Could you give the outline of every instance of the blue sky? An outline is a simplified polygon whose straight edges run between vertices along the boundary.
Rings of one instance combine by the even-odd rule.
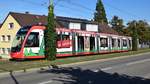
[[[137,20],[141,19],[150,22],[150,9],[149,11],[150,5],[149,6],[150,0],[103,0],[103,4],[104,4],[107,16],[107,17],[109,20],[115,15],[116,15],[122,18],[126,22],[133,20]],[[81,18],[88,19],[92,19],[94,14],[95,7],[97,0],[55,0],[53,1],[58,4],[55,5],[55,15],[71,17]],[[48,7],[49,0],[0,0],[0,23],[2,23],[5,18],[10,11],[16,12],[20,12],[24,13],[24,12],[28,11],[32,14],[47,15],[47,5]]]

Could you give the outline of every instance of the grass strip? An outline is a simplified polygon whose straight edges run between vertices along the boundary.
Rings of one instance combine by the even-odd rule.
[[[15,71],[20,70],[24,70],[34,68],[45,67],[52,64],[57,65],[65,64],[74,63],[88,61],[103,59],[118,57],[126,56],[129,55],[133,55],[137,54],[150,52],[150,49],[142,49],[138,51],[123,52],[121,53],[104,54],[98,55],[82,56],[73,57],[63,58],[58,58],[58,59],[54,61],[40,60],[35,60],[19,61],[12,61],[4,60],[0,60],[0,73],[3,72]]]

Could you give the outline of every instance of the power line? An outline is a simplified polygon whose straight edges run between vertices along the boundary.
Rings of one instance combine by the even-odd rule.
[[[69,4],[73,5],[77,7],[81,7],[79,8],[85,9],[89,11],[96,11],[92,9],[85,6],[78,3],[73,2],[70,0],[68,1],[64,1],[67,2]]]
[[[63,4],[56,5],[58,6],[66,8],[71,10],[72,11],[77,11],[79,14],[79,10],[81,15],[82,14],[88,14],[93,16],[94,14],[93,10],[94,12],[94,10],[80,4],[72,2],[71,0],[60,0],[63,2],[67,3],[67,4],[75,7],[77,8],[69,7],[71,6],[67,6]],[[81,9],[85,9],[83,10]],[[84,12],[83,13],[83,11],[84,11]],[[85,13],[85,12],[86,12],[87,13]],[[82,11],[82,13],[81,12]]]
[[[118,8],[107,3],[105,3],[108,7],[112,8],[122,13],[135,17],[141,19],[143,17],[139,17],[138,15],[132,13]]]
[[[89,14],[91,14],[92,11],[87,11],[75,8],[71,7],[61,4],[57,5],[57,6],[69,9],[72,11],[79,11],[77,12],[81,11],[83,12],[83,11]],[[80,12],[80,13],[81,13],[82,12]]]
[[[48,8],[48,6],[46,2],[45,2],[41,4],[42,3],[37,3],[32,1],[26,0],[17,0],[19,1],[27,3],[32,5],[39,6],[43,7]],[[56,11],[57,10],[61,10],[57,8],[56,7],[57,6],[62,7],[68,9],[70,9],[72,11],[72,9],[75,9],[73,11],[77,11],[75,8],[72,8],[68,6],[66,6],[62,4],[60,5],[61,4],[57,4],[61,1],[65,1],[63,0],[57,0],[54,4]],[[77,12],[73,12],[75,13],[70,12],[69,14],[75,15],[78,16],[82,16],[83,17],[82,13],[83,14],[84,13]],[[64,11],[65,10],[62,10],[58,12],[61,12],[66,13],[62,11]],[[68,14],[67,12],[66,14]]]
[[[68,13],[72,15],[69,15],[69,16],[73,16],[74,15],[80,17],[78,18],[83,18],[84,15],[82,15],[76,12],[74,13],[72,12]],[[68,15],[69,14],[66,12],[65,13],[62,9],[54,8],[58,11],[55,12],[59,11],[60,12],[61,10],[61,13],[64,13]],[[67,17],[68,17],[68,16],[67,16]]]
[[[136,17],[140,19],[142,18],[137,15],[124,10],[118,8],[107,3],[104,3],[111,8],[112,8],[120,12],[131,16]],[[64,1],[67,3],[75,6],[78,7],[85,9],[89,11],[92,11],[94,13],[93,11],[96,11],[80,4],[73,2],[70,0],[68,1]]]
[[[21,1],[19,2],[30,4],[36,6],[40,6],[46,8],[48,8],[48,6],[47,2],[41,3],[39,3],[27,0],[18,0],[16,1]]]
[[[58,0],[54,3],[54,6],[56,10],[56,6],[62,7],[67,9],[70,9],[70,11],[78,11],[82,9],[77,9],[72,7],[66,6],[62,4],[57,4],[62,1],[62,2],[68,2],[71,3],[72,5],[75,4],[75,3],[70,2],[70,0]],[[33,2],[33,1],[29,1],[29,0],[17,0],[22,2],[28,3],[32,5],[35,5],[35,6],[41,6],[46,8],[48,8],[48,4],[45,2],[41,4],[41,3]],[[78,6],[81,6],[82,8],[84,8],[84,9],[86,8],[87,10],[88,8],[78,4]],[[92,11],[84,11],[84,12],[86,12],[86,13],[91,14]],[[78,12],[78,14],[83,12]],[[75,12],[73,13],[74,14]],[[83,10],[82,11],[83,11]],[[61,11],[62,12],[62,11]],[[77,13],[76,14],[77,14]]]
[[[57,6],[62,7],[68,9],[70,9],[72,11],[77,11],[81,10],[81,9],[79,9],[68,6],[61,4],[58,3],[60,2],[64,2],[70,5],[80,8],[85,9],[84,12],[88,13],[89,14],[90,12],[90,15],[94,15],[94,11],[96,11],[92,9],[77,3],[73,2],[70,0],[57,0],[54,4],[55,9],[59,9],[55,7]],[[129,12],[118,8],[111,5],[107,3],[105,3],[108,7],[112,8],[124,14],[131,15],[131,16],[140,18],[142,18],[138,16]],[[18,0],[21,1],[34,5],[38,6],[36,5],[41,6],[48,8],[48,5],[45,1],[43,4],[30,1],[26,0]],[[81,12],[78,12],[78,15],[81,16]],[[75,13],[76,12],[72,13],[74,16]],[[82,11],[82,15],[83,13],[83,9]],[[61,10],[60,12],[62,12]]]
[[[58,5],[61,1],[64,1],[62,0],[56,0],[58,1],[54,2],[54,7]]]
[[[79,7],[88,11],[93,12],[93,16],[94,14],[94,12],[95,10],[89,8],[80,4],[73,2],[71,0],[69,1],[65,1],[65,2],[74,6]],[[123,20],[127,22],[130,20]],[[112,18],[114,15],[111,15]],[[118,8],[118,10],[119,10],[119,9]]]

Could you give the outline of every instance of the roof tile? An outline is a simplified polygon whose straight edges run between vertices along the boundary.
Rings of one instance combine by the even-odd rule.
[[[21,26],[34,25],[36,25],[40,23],[41,24],[46,25],[47,23],[47,16],[43,15],[28,14],[24,13],[20,13],[10,12],[10,13],[17,21]],[[64,27],[64,26],[60,21],[74,22],[81,23],[87,23],[94,24],[98,24],[97,22],[91,21],[85,19],[75,18],[68,17],[56,16],[56,26],[59,27]],[[99,32],[104,33],[119,35],[120,34],[106,24],[99,24]]]

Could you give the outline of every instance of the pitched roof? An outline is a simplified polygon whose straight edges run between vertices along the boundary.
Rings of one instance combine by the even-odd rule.
[[[121,35],[119,33],[106,24],[99,24],[99,32],[101,33],[105,33],[110,34]]]
[[[10,12],[9,14],[15,18],[18,23],[22,26],[31,25],[36,25],[40,23],[45,24],[47,23],[47,17],[43,15],[44,16],[40,15],[28,14],[24,13],[20,13]]]
[[[21,26],[34,25],[36,25],[40,23],[41,24],[46,25],[47,23],[47,16],[43,15],[28,14],[24,13],[20,13],[10,12],[9,14],[13,16]],[[73,22],[82,23],[84,23],[97,24],[99,23],[93,22],[95,21],[90,21],[86,19],[74,18],[68,17],[56,16],[56,26],[59,27],[64,27],[64,24],[59,21]],[[111,28],[106,24],[99,24],[99,25],[99,32],[104,33],[119,35],[120,34]]]
[[[84,19],[76,18],[68,17],[56,16],[56,18],[57,20],[66,21],[72,22],[83,23],[96,24],[97,24],[97,22],[86,20],[88,19]]]
[[[40,23],[45,24],[47,24],[47,16],[43,15],[37,15],[33,14],[21,13],[10,12],[9,14],[13,16],[21,26],[31,25],[35,25]],[[97,24],[95,22],[84,19],[77,18],[65,17],[60,16],[56,16],[56,20],[59,21],[61,20],[62,21],[74,22],[81,23],[81,22],[88,23],[92,23],[95,24],[93,23]]]
[[[2,25],[0,22],[0,29]]]

